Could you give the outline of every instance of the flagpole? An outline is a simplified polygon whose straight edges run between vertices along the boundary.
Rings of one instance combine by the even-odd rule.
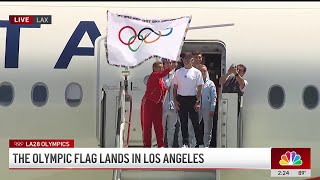
[[[230,23],[226,24],[222,24],[212,25],[201,26],[189,27],[188,30],[190,30],[203,29],[210,28],[223,27],[230,26],[234,26],[234,23]]]

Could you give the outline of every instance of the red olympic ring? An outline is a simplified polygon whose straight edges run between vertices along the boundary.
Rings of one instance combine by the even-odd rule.
[[[137,38],[137,34],[134,28],[130,26],[125,26],[122,28],[121,29],[118,34],[118,37],[121,42],[126,45],[130,45],[134,43],[135,39]],[[127,43],[122,40],[120,34],[121,36],[121,32],[125,29],[128,28],[132,30],[133,30],[134,34],[134,39],[130,42]]]

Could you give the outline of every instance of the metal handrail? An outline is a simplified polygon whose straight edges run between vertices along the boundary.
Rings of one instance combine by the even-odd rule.
[[[123,148],[124,144],[124,140],[123,136],[124,132],[125,116],[125,91],[123,86],[120,86],[118,102],[119,106],[117,110],[117,119],[116,130],[115,147],[118,148]],[[113,170],[113,180],[120,180],[121,176],[121,170]]]
[[[107,38],[103,36],[101,36],[96,39],[94,49],[94,56],[96,63],[97,76],[96,83],[96,118],[97,126],[99,125],[102,117],[101,116],[102,112],[101,111],[102,108],[100,107],[102,98],[101,99],[101,89],[103,89],[101,86],[100,81],[100,68],[101,60],[100,56],[101,50],[100,48],[101,42],[105,40]],[[102,130],[102,126],[98,127],[96,128]],[[101,132],[100,133],[96,133],[100,135],[101,135]],[[98,136],[97,138],[99,139],[99,137]],[[101,142],[101,140],[98,141]],[[100,137],[101,138],[102,138],[101,136]],[[103,91],[105,90],[102,90]]]
[[[106,114],[105,110],[106,104],[106,93],[104,89],[102,89],[103,95],[101,106],[102,112],[101,110],[100,129],[100,133],[99,146],[102,148],[106,147],[105,146],[105,124]]]
[[[242,105],[243,101],[243,95],[240,100],[240,105],[239,103],[240,107],[239,109],[240,113],[239,111],[238,122],[237,120],[238,124],[237,130],[238,132],[238,146],[239,148],[243,147],[243,109]]]

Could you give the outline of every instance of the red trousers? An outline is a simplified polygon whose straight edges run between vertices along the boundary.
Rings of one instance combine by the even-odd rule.
[[[151,140],[152,138],[152,123],[154,126],[155,133],[156,135],[157,143],[158,147],[165,147],[164,140],[164,132],[162,122],[163,102],[157,103],[156,103],[152,101],[145,98],[142,99],[141,110],[141,122],[143,141],[144,147],[150,148],[152,144]]]

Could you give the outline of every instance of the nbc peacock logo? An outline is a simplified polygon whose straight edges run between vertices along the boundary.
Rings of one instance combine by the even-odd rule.
[[[290,152],[291,151],[287,151],[286,153],[281,156],[281,160],[279,162],[280,165],[283,166],[301,166],[303,162],[302,163],[301,156],[294,151]]]

